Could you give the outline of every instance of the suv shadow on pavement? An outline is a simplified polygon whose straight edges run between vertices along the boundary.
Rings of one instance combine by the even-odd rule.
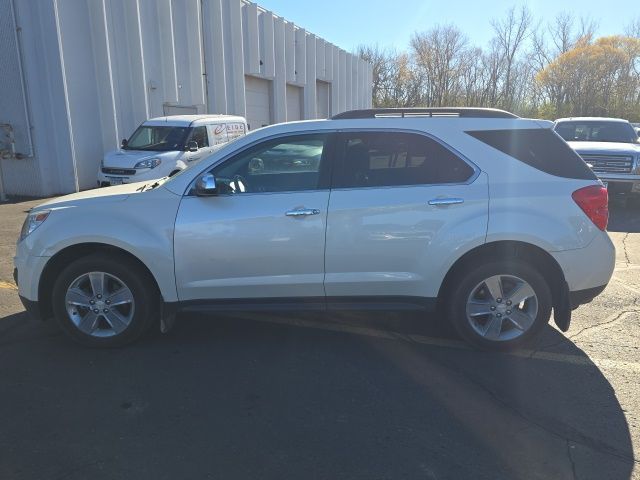
[[[147,338],[130,348],[100,351],[76,346],[57,333],[54,325],[43,326],[18,314],[0,320],[4,332],[0,347],[3,393],[0,397],[0,410],[7,412],[0,433],[0,478],[33,478],[207,478],[417,478],[587,478],[630,479],[634,463],[628,425],[616,395],[606,378],[583,352],[549,325],[539,344],[561,348],[557,360],[529,359],[531,352],[512,354],[486,353],[470,349],[437,327],[437,322],[413,314],[354,313],[345,314],[271,314],[265,322],[250,314],[226,315],[214,319],[201,315],[184,316],[171,335]],[[365,326],[369,330],[358,332],[352,329]]]

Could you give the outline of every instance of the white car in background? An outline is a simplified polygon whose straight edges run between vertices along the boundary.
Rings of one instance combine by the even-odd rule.
[[[294,304],[303,309],[400,309],[439,310],[468,342],[486,349],[505,349],[524,344],[542,330],[552,316],[562,331],[569,329],[571,310],[600,294],[614,273],[615,249],[605,230],[608,219],[607,191],[585,163],[548,125],[494,109],[437,109],[385,109],[345,112],[328,120],[285,123],[256,130],[215,152],[200,164],[172,178],[83,192],[51,200],[33,209],[26,218],[17,247],[15,277],[24,306],[34,317],[55,317],[69,335],[88,346],[117,346],[133,341],[154,323],[168,330],[177,311],[291,308]]]
[[[151,180],[173,175],[199,161],[226,143],[246,134],[248,125],[243,117],[224,115],[178,115],[154,118],[146,121],[138,127],[129,139],[124,139],[120,149],[106,153],[101,163],[98,175],[97,183],[100,187]]]

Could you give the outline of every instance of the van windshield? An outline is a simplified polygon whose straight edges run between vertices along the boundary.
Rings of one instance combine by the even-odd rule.
[[[184,143],[189,132],[189,127],[163,126],[149,126],[141,125],[133,134],[128,141],[124,149],[129,150],[162,151],[184,150]]]

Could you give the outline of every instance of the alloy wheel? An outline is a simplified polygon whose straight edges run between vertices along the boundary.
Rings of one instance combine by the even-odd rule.
[[[74,280],[67,289],[65,297],[65,305],[69,318],[82,333],[95,337],[110,337],[122,333],[130,324],[133,318],[135,310],[135,303],[133,294],[127,285],[119,278],[108,273],[95,271],[83,274]]]
[[[538,314],[538,299],[536,293],[528,282],[514,275],[496,275],[488,278],[479,283],[471,292],[468,298],[466,308],[467,319],[474,331],[484,338],[491,341],[505,341],[512,340],[522,335],[532,327]]]

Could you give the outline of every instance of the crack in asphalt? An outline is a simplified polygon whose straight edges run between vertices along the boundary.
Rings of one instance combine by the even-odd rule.
[[[588,330],[604,327],[622,319],[625,316],[631,313],[640,313],[640,310],[631,309],[629,310],[624,310],[618,313],[613,319],[607,320],[603,322],[587,326],[583,328],[574,334],[567,337],[568,340],[573,340],[579,336],[583,333]]]
[[[623,237],[622,240],[623,251],[624,253],[626,264],[629,265],[631,264],[628,253],[626,241],[630,234],[628,231]]]
[[[585,327],[573,334],[560,339],[556,342],[549,344],[540,345],[533,348],[527,358],[531,359],[542,350],[551,349],[559,346],[568,341],[572,341],[586,331],[591,329],[600,328],[620,320],[624,316],[631,313],[640,313],[640,310],[634,309],[630,309],[617,312],[614,317],[610,316],[602,322]]]

